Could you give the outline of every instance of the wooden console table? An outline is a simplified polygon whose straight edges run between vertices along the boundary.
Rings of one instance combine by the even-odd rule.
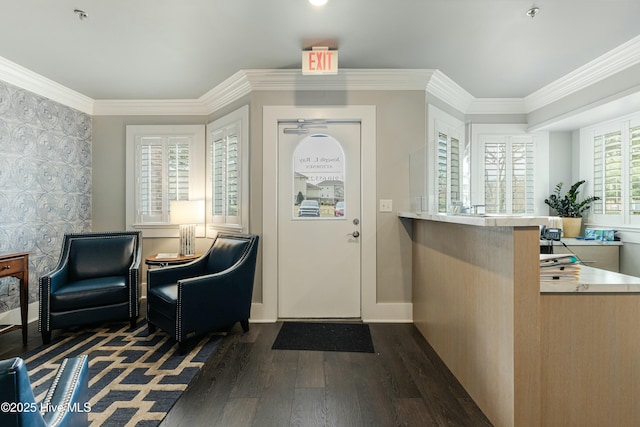
[[[19,291],[20,295],[21,319],[22,325],[14,325],[3,330],[2,333],[8,332],[20,328],[22,329],[23,346],[27,344],[28,315],[28,252],[20,252],[14,253],[0,254],[0,278],[5,277],[14,277],[20,280],[20,287]]]

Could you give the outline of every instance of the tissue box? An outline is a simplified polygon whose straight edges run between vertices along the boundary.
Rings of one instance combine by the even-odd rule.
[[[597,228],[585,228],[585,239],[592,240],[613,241],[614,239],[615,230],[611,229]]]

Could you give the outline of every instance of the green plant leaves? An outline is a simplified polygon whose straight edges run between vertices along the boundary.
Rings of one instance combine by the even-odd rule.
[[[559,216],[564,217],[582,217],[583,212],[584,212],[590,208],[592,203],[600,198],[596,196],[590,196],[578,202],[579,187],[585,183],[585,180],[580,180],[572,185],[567,193],[562,196],[562,191],[563,183],[561,182],[556,185],[553,193],[543,202],[556,211]]]

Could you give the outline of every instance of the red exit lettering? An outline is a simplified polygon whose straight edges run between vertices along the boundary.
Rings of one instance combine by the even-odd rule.
[[[310,51],[302,51],[302,73],[305,74],[317,75],[330,74],[337,74],[338,70],[338,50],[329,51],[328,49],[314,49]]]
[[[333,51],[310,51],[308,58],[308,67],[309,71],[328,71],[332,70],[332,65]]]

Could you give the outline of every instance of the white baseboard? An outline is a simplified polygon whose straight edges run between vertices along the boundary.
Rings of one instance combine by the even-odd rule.
[[[363,315],[362,320],[371,323],[410,323],[413,321],[412,316],[412,303],[378,303],[367,313]],[[252,315],[250,321],[253,323],[275,323],[278,319],[271,314],[272,310],[267,309],[263,303],[252,303]],[[0,313],[0,324],[21,324],[21,316],[20,309],[18,308],[6,312]],[[33,322],[38,320],[39,306],[39,302],[37,301],[29,304],[28,311],[28,319],[29,323]],[[141,301],[146,299],[146,296],[142,296]]]
[[[21,312],[20,308],[16,308],[6,312],[0,313],[0,324],[10,324],[21,325]],[[39,306],[39,301],[28,304],[28,322],[30,323],[38,320]]]
[[[269,310],[264,303],[252,303],[251,311],[251,315],[250,322],[255,323],[274,323],[279,319],[272,314],[276,310]]]
[[[412,303],[378,303],[363,313],[362,320],[369,323],[412,323],[413,319],[412,315],[413,309]],[[252,315],[250,321],[253,323],[275,323],[278,319],[271,314],[275,310],[270,310],[262,303],[252,303]]]
[[[362,320],[369,323],[413,323],[413,307],[412,303],[377,303],[363,313]]]

